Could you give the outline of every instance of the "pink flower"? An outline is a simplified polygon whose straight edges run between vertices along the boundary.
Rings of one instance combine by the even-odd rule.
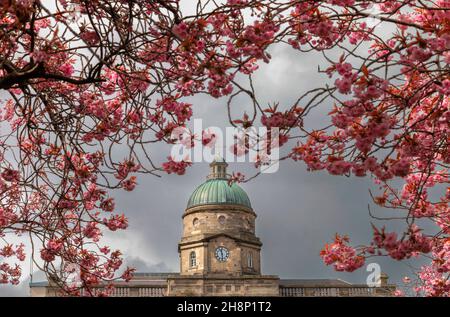
[[[192,165],[192,163],[184,161],[180,161],[178,162],[174,161],[171,157],[168,157],[168,161],[162,164],[162,166],[165,172],[169,174],[174,173],[180,175],[181,175],[185,174],[186,170],[186,168]]]
[[[127,191],[133,191],[136,186],[137,183],[136,180],[137,179],[136,176],[131,176],[130,178],[122,182],[122,187]]]
[[[371,172],[375,171],[378,166],[377,159],[374,157],[369,157],[364,161],[364,165],[366,169],[371,171]]]
[[[336,79],[335,84],[335,85],[338,89],[339,92],[343,94],[348,94],[351,90],[353,83],[352,78],[350,77],[344,77],[340,79]]]
[[[335,175],[340,175],[345,174],[349,172],[352,165],[351,163],[343,161],[344,160],[336,160],[330,163],[329,162],[327,169],[330,174]]]
[[[440,93],[447,96],[450,95],[450,81],[449,79],[445,79],[442,83],[441,85],[437,85],[437,89],[438,89]],[[450,57],[450,54],[449,55]]]
[[[334,242],[330,244],[326,244],[324,248],[320,253],[322,259],[326,265],[334,265],[334,267],[337,271],[341,271],[352,272],[364,265],[365,259],[362,255],[358,255],[356,249],[352,248],[346,244],[350,241],[346,236],[342,237],[336,234]]]
[[[419,46],[412,46],[407,49],[407,51],[411,60],[416,61],[423,62],[429,59],[432,55],[432,53],[428,50],[423,49],[418,47]]]
[[[239,183],[244,181],[245,179],[245,175],[239,172],[233,172],[233,173],[230,177],[228,181],[228,183],[230,186],[234,183]]]
[[[203,146],[210,147],[208,148],[213,148],[216,142],[216,136],[214,133],[207,131],[203,131],[202,134],[202,142]]]
[[[136,269],[134,268],[127,267],[127,268],[123,274],[122,273],[121,278],[128,282],[129,281],[131,280]]]
[[[123,215],[116,215],[112,216],[108,219],[104,219],[103,221],[106,226],[112,231],[116,231],[118,229],[126,229],[128,226],[128,221],[126,217],[122,214]]]
[[[56,239],[52,239],[47,242],[47,243],[46,247],[40,251],[41,257],[44,261],[51,262],[55,260],[55,256],[63,249],[63,244],[60,240]]]
[[[59,69],[64,75],[68,77],[72,76],[73,72],[74,72],[74,68],[72,64],[70,63],[66,63],[62,65],[61,65]]]
[[[57,253],[61,251],[63,247],[63,242],[58,239],[52,239],[48,241],[47,245],[47,249],[52,252],[55,253]]]
[[[384,237],[383,246],[388,250],[395,248],[398,245],[397,240],[397,234],[394,232],[390,232],[392,233],[387,233]]]
[[[19,171],[8,168],[7,168],[0,174],[5,181],[11,182],[15,182],[20,180],[20,176]]]
[[[398,289],[394,291],[394,296],[398,297],[402,297],[404,296],[404,292],[401,290]]]
[[[133,159],[126,159],[120,163],[118,169],[117,167],[117,172],[115,175],[116,178],[122,180],[120,179],[124,179],[130,174],[128,173],[136,172],[140,169],[140,165],[135,163]]]
[[[367,153],[371,150],[373,145],[374,139],[370,137],[358,137],[357,136],[355,145],[357,149],[361,151],[363,153]]]
[[[337,63],[335,67],[339,74],[339,75],[349,77],[351,76],[353,68],[351,64],[349,63]]]
[[[110,248],[106,246],[101,248],[100,247],[99,251],[104,254],[107,255],[109,252],[110,254]]]
[[[101,234],[100,228],[99,230],[97,227],[97,223],[93,222],[89,222],[85,228],[83,232],[86,237],[91,239],[95,242],[98,242],[100,238]]]
[[[352,170],[355,176],[362,177],[366,175],[366,171],[365,167],[361,164],[354,164]]]
[[[393,174],[400,177],[404,177],[407,176],[410,171],[410,166],[411,164],[409,160],[404,158],[401,158],[401,159],[397,161],[393,164],[391,165],[390,169]]]
[[[40,50],[35,50],[31,55],[35,61],[35,62],[39,63],[42,62],[46,62],[44,61],[48,60],[48,53],[44,51]]]
[[[350,123],[351,125],[352,120],[346,115],[342,113],[338,113],[332,117],[332,123],[337,127],[343,129],[347,128]]]
[[[80,34],[80,38],[90,45],[96,45],[98,42],[99,44],[100,39],[96,32],[94,31],[82,31]]]
[[[107,212],[111,212],[114,211],[115,206],[114,199],[112,198],[108,198],[101,202],[100,207],[103,210]]]
[[[188,103],[180,102],[177,101],[171,98],[165,98],[162,100],[158,100],[157,102],[157,106],[161,108],[168,113],[175,115],[176,118],[178,123],[181,124],[190,119],[192,115],[192,105]]]
[[[186,39],[188,37],[189,33],[188,34],[189,29],[188,25],[184,22],[181,22],[173,27],[172,30],[174,34],[182,40]]]

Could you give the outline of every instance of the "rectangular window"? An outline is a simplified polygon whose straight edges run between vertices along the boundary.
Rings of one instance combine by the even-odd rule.
[[[247,257],[247,264],[249,268],[253,268],[253,256],[252,252],[249,251]]]
[[[196,255],[195,251],[193,251],[190,254],[189,262],[190,264],[191,269],[192,267],[196,267]]]

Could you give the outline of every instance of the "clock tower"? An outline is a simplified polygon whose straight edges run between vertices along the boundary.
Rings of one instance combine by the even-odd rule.
[[[255,224],[256,214],[253,210],[249,199],[244,190],[235,183],[230,184],[227,169],[228,164],[222,158],[218,158],[210,164],[210,173],[204,183],[197,187],[190,197],[185,211],[182,217],[183,221],[183,231],[181,240],[178,246],[180,258],[180,275],[169,276],[167,294],[174,296],[188,295],[193,296],[217,295],[278,296],[279,289],[277,276],[261,276],[261,266],[260,255],[262,244],[259,238],[255,234]]]

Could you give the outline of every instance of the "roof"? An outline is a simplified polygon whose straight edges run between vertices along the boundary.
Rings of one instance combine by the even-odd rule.
[[[353,284],[343,280],[339,279],[280,279],[279,283],[280,287],[345,287],[360,286],[357,284]],[[125,283],[121,280],[115,281],[119,285],[137,285],[135,284],[144,285],[148,284],[154,285],[158,284],[165,285],[166,281],[169,276],[174,277],[179,276],[179,273],[171,272],[156,273],[150,272],[137,272],[133,274],[133,279],[129,282]],[[30,283],[30,287],[44,287],[48,286],[48,281],[42,281]]]
[[[143,284],[148,283],[152,285],[157,284],[165,285],[166,281],[169,276],[176,276],[180,274],[177,272],[135,272],[131,281],[126,283],[123,279],[119,279],[115,281],[116,284],[121,285],[125,283],[124,285]],[[29,287],[45,287],[49,286],[48,281],[37,281],[39,282],[33,282],[29,283]]]
[[[194,190],[188,201],[187,208],[202,205],[218,205],[222,204],[233,205],[239,205],[251,208],[251,205],[249,197],[243,189],[235,183],[230,185],[227,179],[209,179]]]
[[[49,282],[48,284],[48,281],[40,281],[38,282],[30,282],[29,285],[31,287],[44,287],[48,286]]]
[[[225,232],[218,232],[220,233],[210,234],[205,234],[200,237],[199,238],[197,235],[195,239],[184,239],[179,243],[179,247],[187,245],[194,244],[200,242],[204,242],[209,241],[218,237],[227,237],[237,242],[242,242],[248,244],[260,246],[262,246],[262,244],[258,237],[250,236],[243,237],[241,236],[237,236],[233,234],[223,233]]]
[[[215,159],[211,162],[214,163],[226,163],[225,159],[221,155],[217,154],[214,158]]]
[[[136,272],[132,274],[135,279],[141,279],[150,278],[155,280],[162,279],[167,279],[168,276],[175,275],[179,275],[179,273],[177,272],[166,272],[162,273],[144,272]]]
[[[349,286],[353,284],[340,279],[280,279],[280,286],[289,287],[297,286],[304,287],[318,287],[316,286],[325,287],[336,287]]]
[[[180,274],[176,272],[136,272],[132,274],[134,275],[132,276],[143,276],[150,277],[148,276],[157,277],[164,277],[175,274]]]

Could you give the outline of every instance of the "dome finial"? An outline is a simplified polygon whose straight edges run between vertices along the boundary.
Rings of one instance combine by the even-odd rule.
[[[220,155],[216,155],[214,159],[210,164],[210,173],[207,178],[208,179],[226,179],[227,177],[227,168],[228,164],[226,162]]]

